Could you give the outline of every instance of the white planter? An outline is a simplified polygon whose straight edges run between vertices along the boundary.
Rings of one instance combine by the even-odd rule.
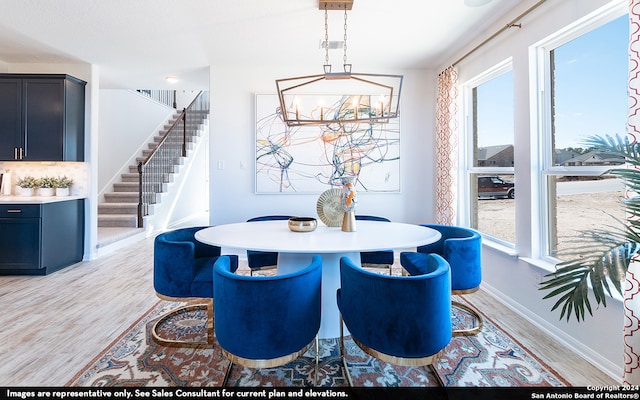
[[[17,196],[33,196],[34,192],[34,189],[32,188],[25,188],[18,186],[16,186],[16,188],[15,192]]]
[[[70,188],[56,188],[55,191],[55,195],[59,197],[68,196],[69,196],[70,190]]]
[[[55,195],[55,189],[53,188],[38,188],[37,191],[37,195],[39,196],[46,197],[50,197]]]

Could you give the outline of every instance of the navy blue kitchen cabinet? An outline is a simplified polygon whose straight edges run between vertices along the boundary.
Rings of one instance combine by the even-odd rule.
[[[85,90],[86,82],[66,74],[0,74],[0,161],[84,161]]]
[[[0,275],[45,275],[78,262],[82,260],[84,251],[84,199],[71,199],[62,201],[51,202],[40,204],[0,204]]]

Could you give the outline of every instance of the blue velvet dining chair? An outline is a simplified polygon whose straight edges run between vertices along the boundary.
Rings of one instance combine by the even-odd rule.
[[[211,290],[213,283],[213,264],[221,255],[220,247],[204,244],[195,239],[194,234],[206,226],[200,226],[177,229],[159,234],[154,240],[154,274],[153,278],[154,286],[157,296],[164,300],[190,303],[165,314],[154,323],[151,332],[155,341],[163,345],[170,346],[191,347],[213,343],[213,294]],[[158,332],[158,327],[173,316],[199,309],[206,309],[208,314],[207,328],[208,334],[207,343],[191,341],[188,342],[163,338]],[[234,272],[238,265],[238,258],[234,254],[231,258]]]
[[[361,252],[361,263],[362,267],[373,268],[387,268],[389,275],[392,275],[392,269],[394,262],[394,251],[390,249],[389,250],[385,250],[366,252]],[[388,218],[369,215],[356,215],[355,220],[361,220],[385,222],[391,222]]]
[[[482,279],[482,272],[481,235],[475,230],[463,227],[432,224],[424,224],[423,226],[434,229],[441,233],[441,238],[435,243],[417,247],[417,253],[423,254],[438,254],[449,262],[451,269],[451,286],[453,295],[463,295],[475,292],[479,289]],[[482,317],[476,309],[460,302],[454,300],[452,303],[454,307],[464,310],[474,318],[474,323],[471,327],[454,330],[454,335],[475,335],[482,329],[483,321]],[[425,267],[425,258],[413,252],[403,252],[400,258],[401,266],[411,275],[420,275]]]
[[[247,260],[250,271],[250,275],[253,275],[254,271],[261,271],[277,268],[278,252],[269,252],[263,251],[247,250]],[[261,216],[248,219],[247,222],[267,221],[276,220],[288,220],[292,216],[284,215],[267,215],[265,216]]]
[[[441,357],[452,337],[450,269],[447,261],[437,255],[429,255],[426,274],[414,276],[393,276],[373,273],[358,267],[347,257],[342,257],[340,263],[340,274],[341,286],[337,293],[337,301],[341,316],[354,342],[366,353],[382,361],[403,366],[430,366],[442,385],[442,381],[432,365]],[[344,333],[342,330],[340,345],[343,362],[350,384],[351,380],[344,350]],[[380,294],[384,294],[384,300],[380,302]]]
[[[316,254],[309,265],[289,274],[269,276],[251,276],[232,274],[232,264],[229,258],[222,256],[215,262],[214,271],[215,334],[224,356],[231,361],[225,382],[233,363],[251,368],[269,368],[285,364],[303,355],[315,341],[316,345],[316,380],[318,364],[318,334],[321,318],[321,295],[322,257]]]

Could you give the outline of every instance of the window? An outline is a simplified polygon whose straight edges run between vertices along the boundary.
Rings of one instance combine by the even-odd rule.
[[[514,127],[513,104],[513,76],[510,59],[464,85],[467,144],[466,166],[468,165],[466,177],[468,197],[465,202],[469,226],[498,241],[511,246],[515,241],[515,202],[516,195],[514,177]]]
[[[541,72],[539,108],[539,147],[533,149],[533,158],[541,161],[538,176],[533,178],[538,187],[537,207],[540,211],[540,225],[534,227],[534,236],[540,240],[539,257],[562,258],[562,251],[570,245],[569,240],[579,232],[595,227],[619,224],[613,217],[624,220],[624,210],[620,202],[624,195],[622,182],[603,174],[614,165],[622,164],[623,160],[610,158],[584,145],[587,136],[626,135],[627,104],[628,44],[628,16],[611,11],[589,19],[538,47],[538,67]]]

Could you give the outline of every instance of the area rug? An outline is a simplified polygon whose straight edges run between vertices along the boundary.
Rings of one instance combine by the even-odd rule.
[[[162,315],[181,304],[162,301],[151,309],[76,375],[66,386],[137,387],[171,387],[222,386],[229,363],[222,354],[216,341],[213,347],[179,348],[159,346],[148,334],[155,321]],[[484,315],[483,329],[478,335],[466,337],[454,337],[447,347],[444,355],[435,366],[441,381],[448,387],[470,386],[503,387],[548,387],[569,386],[568,382],[514,339],[502,331],[494,321]],[[363,353],[348,336],[345,343],[347,363],[354,387],[398,387],[439,386],[439,381],[429,368],[401,367],[379,361]],[[254,369],[232,365],[226,385],[233,387],[314,387],[315,365],[315,347],[313,347],[297,360],[278,368]],[[349,385],[339,355],[339,339],[322,339],[319,348],[319,366],[316,387],[343,387]],[[159,327],[163,337],[199,341],[206,340],[206,312],[197,310],[180,314]],[[471,316],[457,310],[453,316],[454,326],[469,323]]]

